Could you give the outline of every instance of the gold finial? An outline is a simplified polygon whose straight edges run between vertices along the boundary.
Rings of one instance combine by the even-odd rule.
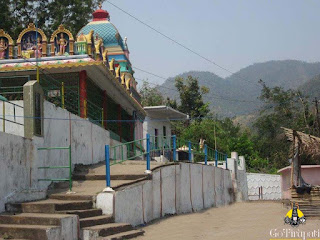
[[[99,9],[102,9],[102,4],[103,3],[99,2]]]

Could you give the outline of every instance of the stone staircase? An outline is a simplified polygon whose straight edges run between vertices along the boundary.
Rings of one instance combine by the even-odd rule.
[[[296,203],[299,205],[299,209],[303,212],[306,217],[319,218],[320,218],[320,187],[313,186],[311,191],[310,194],[304,193],[306,194],[297,194],[295,189],[291,189],[291,194],[292,198],[290,202],[292,205],[292,203]]]
[[[102,209],[94,209],[92,200],[87,199],[92,196],[77,197],[77,200],[73,200],[74,196],[69,195],[71,199],[60,200],[63,196],[52,194],[49,199],[41,201],[25,203],[21,204],[22,213],[18,214],[8,214],[0,216],[0,237],[10,239],[14,238],[19,239],[46,240],[62,240],[81,239],[85,240],[104,239],[129,239],[143,234],[142,230],[134,230],[130,224],[120,223],[114,223],[113,216],[102,215]],[[73,226],[80,226],[80,232],[77,227],[75,230]]]
[[[0,239],[9,239],[50,240],[107,240],[130,239],[144,234],[143,230],[135,230],[130,224],[124,223],[115,223],[112,215],[103,215],[101,209],[95,209],[95,202],[96,196],[105,186],[104,165],[98,165],[93,168],[85,167],[78,168],[74,175],[74,181],[73,190],[76,194],[66,194],[67,189],[62,188],[54,190],[46,200],[16,204],[13,204],[13,208],[17,211],[0,215]],[[113,166],[111,179],[112,187],[116,189],[148,178],[143,172],[146,165],[132,162],[132,164],[123,164]]]

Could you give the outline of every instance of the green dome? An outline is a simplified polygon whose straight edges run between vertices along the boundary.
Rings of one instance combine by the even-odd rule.
[[[93,21],[89,23],[81,29],[77,35],[78,36],[82,33],[86,35],[87,34],[92,30],[94,31],[94,39],[96,34],[98,34],[100,38],[104,39],[103,40],[103,43],[105,47],[119,46],[124,50],[123,41],[118,31],[114,25],[107,20],[103,20],[105,21]]]

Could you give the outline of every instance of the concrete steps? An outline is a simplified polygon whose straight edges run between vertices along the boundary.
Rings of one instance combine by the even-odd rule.
[[[14,238],[10,238],[10,240],[28,240],[26,239],[20,239]],[[0,238],[0,240],[7,240],[9,239]]]
[[[320,218],[320,201],[319,199],[315,199],[313,198],[312,200],[302,199],[293,199],[290,201],[292,205],[292,203],[294,203],[299,205],[299,208],[303,213],[306,217],[311,217]]]
[[[60,226],[61,224],[61,219],[69,217],[69,215],[61,214],[42,214],[24,213],[20,213],[22,214],[12,215],[1,215],[0,218],[0,224],[14,224],[18,225],[19,224],[24,225],[22,224],[31,225],[47,225]]]
[[[51,199],[62,200],[74,200],[79,201],[77,200],[91,201],[95,201],[95,196],[90,195],[76,194],[57,193],[56,193],[55,194],[51,194],[49,198]]]
[[[111,224],[100,225],[84,228],[83,229],[83,240],[91,240],[96,239],[99,237],[104,237],[111,236],[117,234],[128,232],[133,230],[133,228],[130,224],[120,223],[109,223]]]
[[[91,209],[93,205],[92,201],[72,201],[70,200],[66,201],[62,200],[48,199],[49,200],[38,201],[36,202],[22,203],[22,212],[27,213],[54,213],[57,211],[78,210],[80,210]]]
[[[85,218],[80,219],[80,227],[83,228],[89,227],[97,225],[102,225],[115,222],[112,215],[106,216],[108,215],[100,215],[102,216],[97,216]]]
[[[107,237],[98,237],[97,240],[123,240],[128,239],[135,238],[144,234],[144,231],[140,230],[133,230],[129,231],[112,235]]]
[[[73,174],[73,180],[79,181],[90,180],[104,180],[106,179],[106,175],[105,174],[101,174],[87,173],[89,174],[83,173]],[[117,174],[119,175],[111,175],[110,178],[112,180],[135,180],[143,178],[147,177],[146,176],[145,174],[131,174],[127,175],[121,174]]]
[[[27,225],[7,224],[0,224],[0,237],[7,239],[14,238],[19,238],[37,240],[59,240],[60,234],[61,236],[61,231],[60,227],[56,226],[36,225]]]
[[[79,219],[93,217],[102,215],[102,210],[100,209],[88,209],[84,210],[74,210],[60,211],[56,211],[57,214],[69,214],[78,215]]]
[[[34,239],[34,240],[41,239],[46,239],[48,238],[42,238],[43,236],[42,232],[47,230],[50,234],[48,235],[49,239],[56,239],[55,233],[57,235],[57,239],[77,239],[78,237],[77,228],[78,218],[76,215],[58,214],[27,213],[20,213],[22,214],[10,215],[0,215],[0,226],[2,226],[2,230],[0,229],[0,237],[8,237],[8,236],[17,238]],[[52,227],[58,228],[60,230],[51,230]],[[29,237],[28,233],[33,238],[27,238]],[[32,230],[35,232],[31,234]]]
[[[21,204],[23,213],[14,215],[0,215],[0,237],[14,239],[51,240],[76,240],[80,238],[81,240],[108,239],[129,239],[143,234],[144,232],[140,230],[134,230],[130,224],[122,223],[114,223],[114,218],[110,215],[102,215],[102,209],[92,209],[92,201],[83,200],[79,201],[71,200],[66,200],[48,199],[43,201],[24,203]],[[78,236],[78,226],[81,230]]]
[[[76,181],[73,182],[73,190],[76,194],[66,194],[66,189],[68,186],[61,185],[51,191],[49,199],[40,201],[21,203],[10,205],[10,210],[23,213],[12,215],[0,215],[0,240],[4,239],[39,240],[95,240],[118,239],[130,239],[144,234],[144,230],[135,230],[130,224],[122,223],[114,223],[114,216],[103,215],[102,209],[94,209],[97,194],[105,188],[105,167],[101,165],[94,168],[86,166],[78,169],[73,176]],[[137,161],[133,165],[129,164],[118,164],[112,167],[112,187],[115,189],[141,181],[146,179],[150,176],[144,174],[145,164]]]

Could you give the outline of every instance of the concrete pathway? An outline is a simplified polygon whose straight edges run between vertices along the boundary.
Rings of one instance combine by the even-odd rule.
[[[146,227],[142,228],[145,232],[145,235],[136,239],[140,240],[149,239],[155,240],[170,239],[196,240],[194,239],[209,240],[225,240],[229,239],[240,240],[246,240],[295,239],[301,239],[303,238],[289,236],[286,238],[274,235],[275,232],[282,232],[284,228],[290,231],[317,231],[320,227],[320,220],[307,219],[306,224],[297,228],[292,228],[291,226],[285,225],[283,220],[288,210],[281,205],[283,204],[276,202],[248,202],[244,203],[237,203],[232,205],[219,208],[212,208],[203,212],[177,216],[158,221]],[[312,239],[320,239],[320,236],[318,236]]]
[[[79,195],[80,196],[89,195],[93,196],[103,191],[106,186],[106,182],[105,177],[106,172],[104,163],[100,163],[93,166],[77,166],[77,168],[73,175],[73,186],[72,190],[75,196]],[[128,184],[131,184],[137,181],[144,180],[147,176],[144,172],[146,169],[146,161],[137,161],[129,160],[110,166],[111,180],[111,187],[115,189]],[[50,194],[58,194],[56,193],[64,194],[68,191],[68,187],[67,183],[64,183],[64,187],[60,187],[50,192]],[[151,170],[159,166],[165,165],[163,164],[165,163],[151,162]]]

